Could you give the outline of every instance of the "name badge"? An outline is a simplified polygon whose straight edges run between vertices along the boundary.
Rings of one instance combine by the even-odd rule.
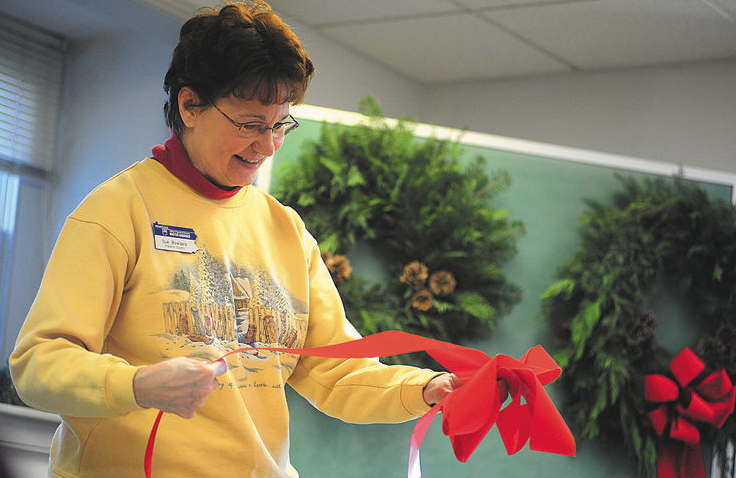
[[[193,229],[156,223],[153,224],[154,236],[154,246],[158,250],[187,253],[195,253],[198,249],[195,243],[197,236]]]

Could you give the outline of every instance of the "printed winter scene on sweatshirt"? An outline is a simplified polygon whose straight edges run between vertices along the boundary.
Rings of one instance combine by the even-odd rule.
[[[279,281],[260,268],[252,268],[225,263],[214,257],[202,246],[171,276],[168,295],[176,300],[162,303],[166,339],[171,342],[163,351],[172,357],[182,355],[213,360],[226,353],[241,348],[268,346],[295,348],[303,346],[307,329],[306,306],[298,301],[283,287]],[[274,364],[269,358],[279,354],[255,350],[248,354],[248,360],[228,360],[232,372],[234,367],[243,367],[242,374],[230,374],[242,382],[234,385],[241,387],[255,386],[253,374],[259,372],[262,366],[285,368],[281,373],[286,377],[291,374],[297,358],[288,353]]]

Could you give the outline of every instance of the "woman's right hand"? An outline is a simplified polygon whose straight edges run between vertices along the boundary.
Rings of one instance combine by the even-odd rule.
[[[200,407],[204,405],[205,399],[218,385],[217,377],[227,371],[227,365],[222,359],[215,362],[204,362],[184,357],[178,357],[141,368],[136,374],[133,381],[134,392],[137,403],[144,408],[154,408],[186,418],[192,418]]]

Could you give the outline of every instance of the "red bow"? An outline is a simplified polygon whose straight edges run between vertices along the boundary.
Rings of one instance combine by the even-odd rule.
[[[670,368],[676,381],[662,375],[654,374],[645,376],[645,399],[660,406],[647,414],[659,437],[666,435],[660,442],[658,450],[658,478],[705,478],[705,468],[700,447],[700,434],[694,422],[706,423],[719,429],[733,411],[736,392],[725,370],[711,373],[701,380],[696,380],[705,368],[704,363],[687,347],[671,361]]]
[[[424,347],[416,350],[424,350],[461,379],[463,385],[447,396],[419,419],[412,433],[410,451],[408,477],[421,477],[419,462],[419,448],[429,426],[439,410],[443,413],[443,432],[449,437],[457,460],[465,463],[494,424],[498,426],[499,433],[509,455],[516,453],[528,442],[532,450],[575,456],[575,441],[569,429],[543,387],[560,376],[561,370],[540,344],[531,348],[518,360],[501,354],[491,357],[476,350],[410,335],[409,343]],[[508,384],[512,402],[502,410],[497,384],[498,378],[503,378]],[[520,404],[523,396],[526,403]],[[404,342],[408,340],[397,337]]]
[[[495,422],[508,453],[517,453],[528,441],[532,450],[574,456],[575,442],[573,436],[543,387],[557,378],[562,371],[540,344],[534,347],[517,360],[502,354],[491,357],[477,350],[397,331],[386,331],[352,341],[321,347],[294,349],[263,347],[237,349],[223,356],[260,349],[311,356],[338,358],[353,358],[397,355],[424,350],[450,371],[456,374],[464,384],[438,403],[417,422],[411,437],[408,476],[412,478],[420,478],[419,447],[435,415],[441,410],[443,414],[443,432],[449,436],[457,459],[465,463]],[[145,460],[146,477],[151,478],[151,464],[154,441],[162,412],[157,417],[150,435]],[[497,385],[497,378],[506,379],[513,402],[502,410]],[[521,405],[521,397],[525,397],[526,403]]]

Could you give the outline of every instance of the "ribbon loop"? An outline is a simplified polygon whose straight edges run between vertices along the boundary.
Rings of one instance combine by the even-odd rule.
[[[727,395],[732,389],[732,383],[725,369],[723,369],[719,372],[710,374],[696,388],[699,394],[712,401],[717,400]]]
[[[676,400],[679,395],[679,389],[676,382],[662,375],[656,374],[652,374],[644,376],[645,384],[645,400],[652,402],[668,402]]]
[[[707,423],[712,423],[715,416],[715,411],[711,404],[706,402],[698,393],[692,393],[690,396],[690,402],[686,408],[678,405],[677,410],[681,415],[696,421]]]
[[[664,432],[664,430],[667,425],[669,420],[666,406],[661,406],[656,409],[648,413],[647,415],[655,430],[657,435],[661,436]]]
[[[700,441],[700,434],[697,428],[689,421],[680,417],[678,417],[672,422],[670,432],[670,437],[677,440],[690,444],[698,444]]]
[[[704,370],[705,366],[704,364],[689,348],[685,347],[672,361],[670,367],[673,374],[681,386],[685,387],[691,382]]]
[[[532,418],[530,407],[526,404],[520,404],[520,395],[517,395],[507,407],[502,410],[497,420],[497,426],[508,455],[512,455],[521,450],[530,438]]]

